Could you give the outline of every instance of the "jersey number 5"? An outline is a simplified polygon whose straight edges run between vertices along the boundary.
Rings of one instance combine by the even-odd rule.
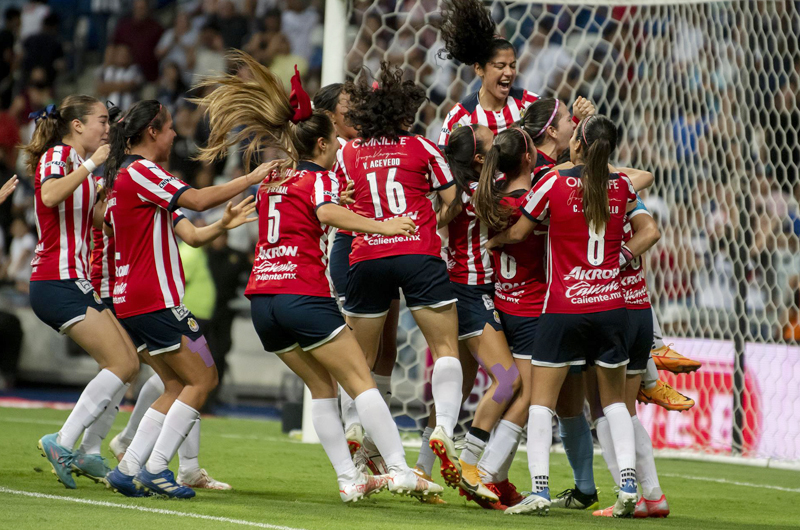
[[[587,259],[591,266],[601,266],[604,260],[604,245],[605,225],[599,233],[595,231],[593,222],[589,227],[589,236],[587,252]]]
[[[385,195],[387,199],[390,212],[395,215],[403,214],[406,210],[406,200],[402,185],[394,180],[397,172],[397,168],[392,168],[388,170],[385,188]],[[377,172],[371,172],[366,175],[374,208],[376,218],[381,218],[384,216],[383,209],[381,205],[381,196],[380,192]]]
[[[280,213],[275,206],[282,201],[282,196],[278,195],[269,195],[268,214],[268,228],[267,239],[270,244],[278,243],[279,237]]]

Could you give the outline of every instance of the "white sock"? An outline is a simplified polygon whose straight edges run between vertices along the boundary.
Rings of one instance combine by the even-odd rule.
[[[643,377],[642,381],[644,388],[649,389],[655,387],[658,380],[659,380],[659,376],[657,368],[652,358],[649,358],[647,364],[646,371]]]
[[[337,398],[312,399],[312,420],[315,430],[326,453],[337,475],[338,481],[352,481],[358,478],[359,474],[352,461],[339,414]]]
[[[155,401],[162,395],[165,390],[164,384],[158,375],[154,374],[145,383],[141,389],[133,410],[128,422],[123,430],[119,435],[119,440],[129,445],[138,431],[139,423]]]
[[[607,467],[616,485],[619,487],[619,481],[620,471],[617,463],[613,440],[611,436],[610,426],[608,420],[604,417],[600,417],[596,423],[596,431],[602,454],[607,465]]]
[[[360,421],[354,401],[339,384],[339,391],[341,403],[341,416],[344,421],[344,432],[348,431],[353,424],[360,424]]]
[[[522,434],[522,428],[511,422],[506,420],[501,420],[495,428],[478,465],[479,469],[483,472],[488,482],[493,483],[501,482],[507,478],[508,469],[504,469],[510,455],[516,454],[516,449]]]
[[[373,373],[373,378],[376,384],[377,388],[381,395],[386,405],[390,407],[392,394],[391,375],[387,376],[382,375],[378,375]]]
[[[97,419],[124,384],[116,375],[107,369],[103,369],[88,384],[80,396],[78,401],[58,434],[57,443],[65,447],[71,451],[83,431]]]
[[[635,436],[636,458],[636,470],[638,482],[641,484],[643,496],[649,500],[659,500],[663,494],[660,486],[653,454],[652,443],[649,434],[640,422],[636,415],[631,418],[633,424]]]
[[[621,487],[625,484],[624,480],[629,477],[635,478],[636,458],[635,440],[633,426],[630,415],[627,408],[624,403],[613,403],[603,409],[604,414],[608,421],[612,438],[617,461],[620,469]]]
[[[497,481],[501,482],[509,479],[508,478],[509,472],[514,460],[520,444],[518,440],[518,442],[513,448],[495,476]]]
[[[436,426],[442,426],[446,434],[452,438],[460,410],[462,393],[463,375],[460,361],[454,357],[442,357],[435,361],[431,383],[432,391],[436,412]]]
[[[490,438],[490,433],[474,427],[471,427],[465,438],[465,446],[460,456],[460,459],[467,464],[473,465],[477,465],[479,460],[483,454]]]
[[[151,408],[145,412],[135,436],[128,447],[123,458],[118,467],[122,473],[134,477],[149,458],[162,429],[166,416]]]
[[[200,428],[201,420],[198,418],[186,438],[178,449],[179,467],[179,475],[185,475],[190,474],[200,469],[198,458],[200,445]]]
[[[79,451],[85,454],[99,454],[101,450],[101,444],[107,435],[111,428],[119,411],[119,405],[125,394],[130,386],[130,384],[124,384],[112,398],[105,409],[89,427],[85,430]]]
[[[430,437],[433,431],[432,427],[426,427],[423,432],[421,442],[422,442],[416,465],[416,467],[429,476],[431,475],[436,456],[435,455],[429,445]]]
[[[380,392],[376,389],[369,389],[358,396],[354,400],[359,416],[365,429],[376,446],[387,465],[391,470],[404,471],[408,470],[408,466],[405,460],[405,454],[397,427],[387,406],[380,398]]]
[[[154,447],[151,456],[148,460],[146,466],[147,471],[155,474],[160,473],[167,469],[171,460],[195,424],[199,421],[200,413],[195,409],[179,400],[175,400],[167,413],[162,430]]]
[[[660,327],[657,315],[655,311],[655,308],[651,306],[651,308],[653,319],[653,340],[652,349],[657,349],[662,347],[665,345],[663,341],[663,333]]]
[[[527,430],[528,434],[527,445],[528,463],[532,481],[532,491],[536,493],[549,487],[549,459],[553,433],[552,428],[552,420],[555,415],[554,411],[546,407],[533,405],[529,409],[529,416]]]

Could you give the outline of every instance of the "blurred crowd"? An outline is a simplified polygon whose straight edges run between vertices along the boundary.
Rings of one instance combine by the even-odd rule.
[[[668,334],[729,338],[737,327],[736,300],[745,299],[750,341],[800,341],[800,161],[798,89],[800,85],[800,17],[796,1],[766,2],[637,7],[585,7],[493,2],[492,9],[499,29],[518,49],[518,85],[544,96],[554,95],[569,103],[584,95],[621,125],[618,163],[645,168],[656,174],[656,184],[644,199],[662,228],[662,239],[649,254],[649,285]],[[191,102],[193,84],[209,73],[229,71],[225,51],[239,47],[273,70],[287,85],[296,64],[311,95],[320,86],[323,0],[9,0],[0,28],[0,183],[16,172],[24,177],[12,200],[0,207],[0,278],[5,298],[23,304],[36,240],[32,207],[32,186],[16,147],[29,139],[33,125],[27,115],[71,92],[90,92],[125,109],[138,99],[156,97],[173,112],[176,135],[169,171],[198,188],[242,173],[237,156],[207,167],[192,159],[209,134],[202,110]],[[408,77],[425,86],[430,100],[420,111],[413,131],[436,140],[443,118],[456,101],[479,86],[472,68],[448,61],[437,33],[437,0],[354,0],[349,15],[346,71],[353,77],[365,68],[377,73],[381,59],[404,66]],[[245,228],[199,256],[202,285],[223,293],[206,313],[211,322],[220,307],[229,307],[246,273],[245,266],[235,285],[224,285],[214,268],[249,259],[254,235]]]

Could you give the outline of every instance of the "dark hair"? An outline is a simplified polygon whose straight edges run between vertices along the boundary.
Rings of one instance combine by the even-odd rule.
[[[86,95],[70,95],[65,98],[54,112],[47,114],[36,122],[35,129],[30,142],[22,148],[27,156],[27,167],[31,175],[35,174],[37,164],[42,155],[50,148],[59,142],[70,133],[70,125],[73,120],[77,119],[85,124],[85,119],[92,111],[92,107],[100,102],[96,98]]]
[[[54,13],[49,13],[43,20],[43,27],[52,28],[57,28],[60,22],[60,18],[58,14]]]
[[[541,145],[547,137],[545,128],[552,126],[557,128],[557,121],[554,115],[557,99],[555,98],[541,98],[533,103],[526,109],[523,117],[519,122],[519,126],[527,132],[536,146]]]
[[[145,100],[136,103],[123,115],[121,119],[111,126],[109,136],[110,153],[105,163],[105,185],[107,189],[112,189],[115,178],[129,150],[141,142],[148,128],[152,128],[159,131],[167,121],[167,110],[156,100]]]
[[[403,69],[392,66],[387,62],[381,62],[380,83],[376,88],[368,82],[365,70],[357,81],[346,83],[343,90],[350,95],[350,107],[346,114],[347,121],[358,131],[361,138],[366,139],[385,137],[394,141],[412,125],[421,104],[427,100],[424,89],[412,81],[403,81]]]
[[[314,108],[331,112],[335,112],[340,97],[343,92],[344,84],[340,83],[333,83],[319,89],[313,99],[313,104]]]
[[[513,44],[497,35],[497,28],[489,12],[480,0],[444,0],[442,11],[442,20],[440,28],[441,37],[444,42],[448,59],[455,59],[462,63],[470,65],[477,64],[483,68],[500,50],[510,49],[515,51]]]
[[[476,154],[485,154],[487,148],[481,140],[475,135],[478,124],[472,124],[468,126],[458,128],[451,133],[448,143],[444,148],[443,152],[446,158],[455,182],[457,190],[456,197],[456,205],[460,201],[463,193],[468,192],[470,183],[479,181],[480,174],[474,170],[472,166]]]
[[[5,21],[10,21],[16,18],[21,18],[21,10],[18,8],[13,6],[8,8],[4,12],[4,17]]]
[[[604,116],[594,115],[584,119],[578,126],[578,138],[584,152],[582,175],[584,217],[588,225],[597,231],[605,227],[610,218],[608,194],[608,182],[609,178],[608,163],[610,155],[616,147],[617,141],[617,129],[611,120]]]
[[[499,231],[505,229],[511,211],[500,203],[500,199],[505,195],[497,183],[496,176],[499,171],[510,176],[518,176],[523,162],[523,158],[526,153],[532,154],[532,143],[526,132],[519,128],[514,127],[504,130],[496,136],[492,146],[488,152],[480,176],[478,187],[472,199],[477,217],[489,227],[494,230]]]
[[[230,147],[246,142],[248,146],[244,157],[245,169],[249,171],[250,164],[254,156],[264,148],[274,147],[286,153],[295,162],[312,157],[319,138],[329,139],[334,130],[333,123],[324,110],[314,110],[309,118],[295,124],[291,121],[294,111],[281,81],[268,69],[244,52],[236,51],[229,55],[229,61],[237,66],[245,65],[254,76],[251,82],[233,74],[207,78],[195,88],[214,87],[213,91],[200,98],[195,98],[189,101],[205,107],[209,119],[210,133],[206,147],[201,149],[197,160],[209,163],[226,155]]]

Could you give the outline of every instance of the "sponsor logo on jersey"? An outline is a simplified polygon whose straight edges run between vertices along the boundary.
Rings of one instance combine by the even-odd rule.
[[[298,248],[297,246],[288,246],[280,245],[280,246],[268,248],[260,248],[256,260],[268,260],[285,256],[290,256],[294,257],[297,256]]]
[[[189,327],[192,332],[195,332],[199,331],[199,326],[197,322],[194,318],[189,318],[187,321]]]
[[[45,168],[47,168],[51,166],[55,166],[63,168],[66,168],[67,164],[63,161],[57,161],[53,160],[55,161],[50,161],[45,164]]]
[[[169,177],[169,178],[164,179],[157,185],[162,189],[166,187],[170,182],[177,180],[177,179],[173,177]]]
[[[587,280],[612,279],[616,278],[619,273],[619,269],[584,269],[580,266],[575,266],[570,272],[570,273],[564,276],[564,281],[577,280]]]
[[[115,271],[117,279],[118,278],[123,277],[128,275],[129,271],[129,265],[127,264],[115,267]]]

